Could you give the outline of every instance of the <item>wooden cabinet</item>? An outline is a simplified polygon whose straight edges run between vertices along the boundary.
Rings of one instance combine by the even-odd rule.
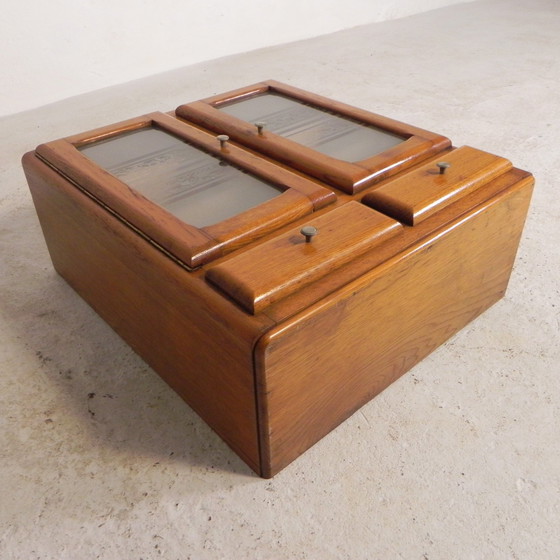
[[[455,148],[443,137],[274,82],[268,82],[179,107],[176,114],[154,113],[65,139],[49,142],[24,156],[23,164],[54,267],[87,302],[149,363],[255,472],[267,478],[275,474],[502,296],[505,292],[530,199],[534,178],[505,159],[469,147]]]

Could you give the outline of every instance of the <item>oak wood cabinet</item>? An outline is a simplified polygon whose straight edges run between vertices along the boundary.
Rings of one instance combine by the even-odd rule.
[[[150,364],[256,473],[270,478],[505,294],[534,184],[532,176],[500,157],[469,147],[453,148],[447,138],[271,81],[179,107],[175,113],[154,113],[42,145],[24,156],[23,164],[54,267],[77,292]]]

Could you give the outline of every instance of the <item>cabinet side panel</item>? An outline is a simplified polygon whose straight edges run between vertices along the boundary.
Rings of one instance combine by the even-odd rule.
[[[520,182],[417,246],[385,263],[332,297],[274,330],[262,340],[257,348],[256,361],[258,368],[261,415],[268,424],[263,426],[262,441],[265,477],[275,474],[504,295],[512,268],[532,189],[532,178]]]
[[[250,322],[230,304],[205,287],[203,282],[174,262],[31,154],[24,157],[24,166],[36,208],[55,269],[133,349],[151,365],[161,376],[232,448],[254,470],[259,472],[260,463],[256,420],[252,348],[264,327],[254,319]]]

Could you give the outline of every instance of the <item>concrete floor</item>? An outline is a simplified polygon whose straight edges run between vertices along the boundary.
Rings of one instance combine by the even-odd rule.
[[[370,25],[319,38],[222,59],[97,92],[1,120],[0,249],[2,253],[0,315],[0,559],[124,559],[415,559],[420,560],[477,559],[556,560],[560,555],[559,331],[560,201],[557,191],[560,162],[560,5],[554,0],[489,0],[455,6],[391,22]],[[271,481],[257,478],[184,403],[94,313],[53,271],[19,163],[20,155],[42,142],[154,110],[170,110],[178,104],[270,77],[445,134],[458,146],[466,144],[502,155],[535,174],[537,186],[507,296]]]

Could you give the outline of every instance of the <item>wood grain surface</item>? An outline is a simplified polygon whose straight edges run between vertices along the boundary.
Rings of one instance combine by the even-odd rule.
[[[438,162],[449,166],[444,173],[432,162],[407,173],[371,191],[362,198],[362,202],[409,225],[416,225],[423,220],[476,189],[490,182],[495,178],[512,168],[512,163],[503,158],[466,146],[446,153],[444,162]]]
[[[229,141],[222,147],[212,134],[167,114],[154,113],[42,145],[22,158],[24,168],[54,267],[78,293],[148,362],[254,471],[270,478],[505,294],[534,183],[531,174],[514,168],[508,160],[468,147],[452,149],[444,137],[269,80],[176,109],[178,115],[245,143],[248,149]],[[128,131],[157,126],[279,187],[283,193],[259,206],[210,226],[196,227],[183,222],[145,198],[79,152],[78,147]],[[325,109],[406,136],[405,143],[362,162],[340,162],[267,132],[258,136],[252,125],[220,113],[219,104],[272,90]],[[305,225],[317,227],[318,234],[308,244],[299,230]],[[442,175],[435,164],[442,160],[452,165]],[[276,164],[258,153],[278,158]]]
[[[308,244],[298,228],[293,229],[208,270],[205,277],[241,304],[245,309],[254,314],[259,312],[272,303],[331,273],[352,259],[357,258],[367,250],[402,231],[401,224],[356,202],[350,202],[321,216],[309,219],[309,225],[316,227],[317,233]]]
[[[267,333],[260,341],[256,352],[264,476],[274,475],[455,333],[503,296],[507,285],[530,198],[532,180],[526,180],[440,231],[367,273],[359,279]]]
[[[404,123],[272,80],[270,80],[202,100],[181,105],[175,110],[178,117],[220,134],[225,132],[241,143],[288,166],[302,171],[324,182],[351,194],[357,193],[372,184],[402,171],[450,146],[450,140],[442,136]],[[355,121],[403,136],[403,142],[381,154],[373,154],[367,159],[356,162],[348,162],[326,155],[269,131],[259,134],[254,125],[218,110],[221,105],[267,92],[276,92]]]
[[[37,155],[71,181],[85,190],[125,221],[142,232],[172,255],[193,269],[256,239],[302,215],[308,214],[335,201],[337,196],[332,190],[257,156],[229,142],[223,150],[214,136],[160,112],[155,112],[147,115],[63,139],[56,140],[39,146],[36,151]],[[272,199],[220,223],[201,228],[186,223],[153,202],[119,179],[100,167],[76,148],[94,142],[117,136],[122,133],[154,126],[173,134],[278,187],[284,192],[279,196]]]
[[[252,348],[261,334],[273,324],[264,316],[255,317],[242,313],[233,305],[209,288],[199,274],[185,270],[30,153],[25,156],[24,165],[34,201],[52,260],[57,271],[80,295],[224,440],[254,470],[260,473],[260,462],[252,355]]]

